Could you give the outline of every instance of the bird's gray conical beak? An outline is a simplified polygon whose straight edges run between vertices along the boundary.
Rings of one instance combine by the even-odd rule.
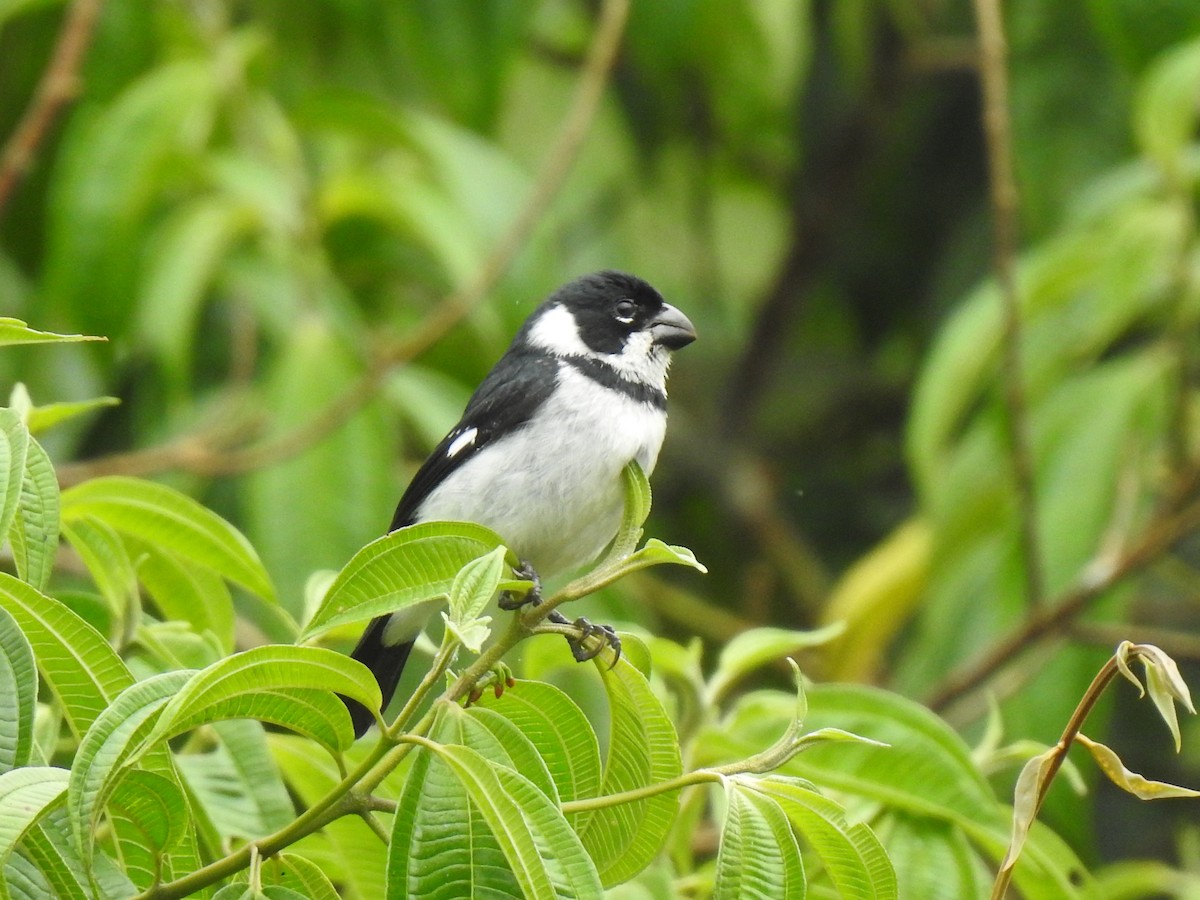
[[[682,312],[669,304],[663,304],[661,310],[647,322],[655,343],[666,347],[671,350],[677,350],[693,342],[697,336],[694,326]]]

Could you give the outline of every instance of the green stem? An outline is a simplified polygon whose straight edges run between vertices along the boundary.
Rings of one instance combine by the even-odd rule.
[[[699,769],[659,783],[608,795],[565,802],[561,804],[561,809],[564,814],[569,814],[597,810],[645,799],[698,784],[724,781],[725,774],[717,769]]]

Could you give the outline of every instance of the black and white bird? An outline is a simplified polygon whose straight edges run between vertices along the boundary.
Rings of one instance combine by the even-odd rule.
[[[693,324],[644,280],[618,271],[604,271],[580,277],[557,290],[528,317],[504,354],[471,397],[460,422],[441,441],[415,475],[398,504],[389,532],[423,520],[471,521],[492,528],[531,570],[543,578],[574,570],[596,559],[618,532],[623,510],[622,469],[634,459],[648,476],[655,466],[666,429],[666,380],[672,352],[695,340]],[[429,601],[373,620],[351,655],[372,669],[388,705],[415,640],[441,601]],[[366,708],[347,700],[358,737],[375,721]]]

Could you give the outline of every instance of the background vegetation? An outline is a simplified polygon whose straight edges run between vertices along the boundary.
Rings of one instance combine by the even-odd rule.
[[[609,266],[644,275],[696,322],[701,340],[678,355],[671,382],[671,429],[657,473],[650,534],[689,545],[710,572],[635,573],[587,602],[590,616],[703,648],[693,668],[713,673],[721,647],[750,625],[802,630],[844,621],[845,631],[799,658],[816,680],[876,684],[936,711],[978,751],[953,783],[1008,799],[1022,761],[1056,740],[1091,679],[1122,638],[1161,645],[1197,684],[1200,496],[1196,372],[1200,287],[1197,186],[1200,169],[1200,6],[1188,0],[1015,0],[1006,5],[1011,155],[999,131],[984,139],[976,11],[962,0],[685,0],[624,2],[431,0],[286,3],[267,0],[0,0],[0,312],[42,329],[107,336],[107,343],[17,347],[0,354],[0,391],[23,382],[35,406],[113,396],[39,435],[65,488],[108,475],[148,476],[200,500],[240,528],[258,551],[285,614],[241,588],[229,595],[237,616],[211,623],[158,605],[155,614],[240,648],[288,640],[329,576],[382,531],[405,482],[538,299],[576,273]],[[1200,890],[1200,832],[1194,799],[1141,805],[1079,765],[1086,793],[1056,781],[1042,816],[1111,897]],[[831,766],[803,771],[872,822],[892,857],[904,896],[933,896],[914,873],[929,867],[947,897],[971,895],[984,862],[842,776]],[[1181,756],[1132,690],[1117,690],[1094,710],[1087,730],[1148,776],[1200,786],[1200,732],[1185,721]],[[120,642],[123,613],[69,533],[53,582],[64,601],[132,656],[155,654]],[[900,745],[895,735],[832,687],[814,720]],[[988,149],[1015,168],[1014,234],[994,230]],[[296,795],[319,780],[279,741],[273,758]],[[678,857],[646,891],[695,889]],[[553,675],[585,707],[598,685],[566,669]],[[725,724],[731,741],[748,740],[751,706]],[[790,690],[787,668],[760,672],[758,686]],[[700,863],[716,849],[703,829],[687,836]],[[257,837],[216,822],[222,840]],[[352,627],[327,642],[345,650]]]

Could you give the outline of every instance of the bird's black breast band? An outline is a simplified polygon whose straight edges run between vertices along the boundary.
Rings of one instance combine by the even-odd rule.
[[[561,360],[574,368],[582,374],[605,387],[623,394],[637,401],[651,406],[665,412],[667,400],[665,392],[652,386],[630,380],[622,377],[616,369],[600,360],[581,356],[562,356]]]

